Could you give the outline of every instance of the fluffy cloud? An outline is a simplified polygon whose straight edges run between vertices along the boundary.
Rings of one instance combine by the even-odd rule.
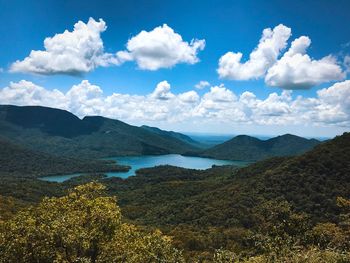
[[[326,82],[343,79],[345,75],[334,57],[330,56],[325,57],[319,60],[314,60],[305,52],[312,42],[307,36],[302,36],[302,37],[295,39],[292,43],[288,51],[269,69],[265,78],[265,82],[270,86],[281,87],[285,89],[308,89],[316,85]]]
[[[80,21],[75,24],[73,31],[65,31],[52,37],[49,37],[44,40],[44,46],[45,50],[32,50],[27,58],[22,60],[18,60],[11,65],[10,72],[21,72],[48,75],[55,74],[63,74],[76,75],[89,72],[100,66],[119,65],[127,61],[136,61],[140,69],[149,70],[156,70],[162,68],[170,68],[179,63],[196,64],[199,60],[196,54],[205,47],[205,40],[201,40],[193,39],[189,42],[184,41],[181,36],[171,28],[165,24],[155,28],[151,31],[142,31],[137,35],[129,39],[126,46],[127,50],[118,52],[114,54],[104,52],[104,46],[101,37],[101,33],[107,29],[106,23],[101,19],[97,22],[91,17],[86,24]]]
[[[179,63],[195,64],[199,61],[197,54],[199,51],[204,49],[205,45],[205,40],[192,39],[190,43],[183,40],[181,35],[177,33],[176,34],[172,28],[165,24],[162,26],[157,27],[150,31],[142,31],[128,41],[126,46],[127,50],[118,52],[117,55],[120,61],[135,61],[140,69],[149,70],[156,70],[162,68],[170,68]]]
[[[215,86],[211,87],[210,91],[203,96],[203,97],[205,100],[209,100],[215,102],[230,102],[235,100],[236,98],[236,97],[233,92],[228,89],[222,84],[219,86]]]
[[[235,94],[223,85],[211,87],[209,91],[200,96],[193,90],[184,93],[176,94],[172,93],[170,84],[166,81],[159,82],[154,91],[147,95],[135,95],[115,93],[108,96],[104,95],[103,91],[99,86],[93,85],[86,80],[74,86],[65,93],[57,90],[49,90],[27,81],[23,80],[16,83],[12,82],[6,87],[0,90],[0,104],[31,105],[40,105],[54,107],[68,110],[81,117],[88,115],[100,115],[136,124],[142,124],[147,123],[157,125],[161,123],[189,123],[199,125],[204,125],[208,122],[215,123],[267,125],[302,125],[332,127],[350,127],[350,80],[337,83],[328,88],[319,90],[316,97],[306,98],[299,96],[293,99],[291,90],[285,90],[279,94],[274,92],[264,99],[258,99],[254,93],[246,91],[239,95]]]
[[[318,115],[320,116],[319,121],[324,122],[332,122],[339,123],[345,126],[348,126],[350,122],[349,115],[350,117],[350,80],[346,80],[346,81],[334,84],[333,86],[319,90],[317,93],[320,101],[319,105],[317,105]]]
[[[263,30],[262,36],[257,47],[252,51],[249,57],[249,60],[243,63],[241,61],[243,55],[240,51],[236,53],[232,52],[228,52],[219,59],[219,67],[217,70],[220,77],[235,80],[246,80],[254,78],[258,78],[264,75],[269,67],[271,67],[277,60],[280,53],[286,46],[291,33],[291,29],[281,24],[272,29],[268,28]]]
[[[195,88],[198,89],[204,89],[206,87],[210,86],[210,83],[207,81],[201,81],[195,85]]]
[[[119,64],[118,60],[113,54],[104,53],[104,49],[103,42],[101,38],[101,33],[105,31],[107,27],[103,20],[96,21],[92,18],[90,18],[87,24],[81,21],[77,22],[71,32],[67,30],[60,34],[56,34],[55,36],[46,38],[44,41],[44,51],[36,50],[32,50],[27,58],[21,61],[14,62],[11,66],[10,71],[15,72],[23,72],[48,75],[53,74],[70,74],[72,75],[84,73],[91,71],[99,66],[107,66],[113,64]]]
[[[345,78],[345,74],[336,59],[336,58],[330,55],[318,60],[312,59],[306,52],[312,41],[306,36],[302,36],[294,40],[291,44],[290,48],[283,54],[281,54],[286,47],[291,34],[291,29],[281,24],[277,26],[272,30],[268,28],[264,30],[258,45],[250,55],[249,60],[243,63],[241,61],[243,54],[239,52],[235,53],[229,52],[222,56],[219,61],[218,73],[221,78],[236,80],[247,80],[261,77],[265,77],[265,83],[270,86],[286,89],[307,89],[325,82],[341,80]],[[345,68],[350,64],[350,59],[345,56],[344,63]]]
[[[167,100],[171,99],[174,95],[170,92],[170,85],[167,81],[163,81],[159,83],[158,83],[155,89],[151,95],[151,97],[152,97],[159,100]]]
[[[9,86],[6,87],[0,90],[0,104],[28,105],[53,106],[59,108],[66,108],[65,99],[65,95],[58,90],[48,90],[33,83],[25,80],[22,80],[18,82],[10,82]]]
[[[199,94],[198,96],[197,92],[193,91],[187,91],[189,92],[182,93],[178,95],[179,99],[183,102],[188,103],[194,103],[198,101],[199,99]]]

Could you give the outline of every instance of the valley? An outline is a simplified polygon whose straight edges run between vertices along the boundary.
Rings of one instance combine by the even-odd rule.
[[[179,0],[175,1],[153,0],[49,0],[0,0],[0,182],[0,263],[350,263],[350,0],[327,1],[303,0],[234,0]]]
[[[270,242],[275,246],[293,253],[293,247],[261,240],[259,235],[269,231],[270,223],[278,223],[279,221],[263,209],[285,216],[288,224],[297,219],[299,224],[306,224],[304,228],[281,229],[279,234],[308,249],[317,241],[301,241],[316,227],[324,227],[324,222],[337,225],[340,231],[348,231],[340,226],[342,213],[337,204],[337,198],[346,198],[350,196],[348,181],[350,165],[349,161],[350,141],[348,133],[325,142],[288,135],[263,140],[246,136],[237,136],[226,142],[204,149],[203,145],[184,135],[149,127],[135,127],[112,120],[95,117],[102,120],[98,135],[104,134],[105,139],[94,139],[96,131],[83,131],[72,126],[70,134],[62,133],[45,118],[38,122],[29,122],[33,117],[26,115],[27,125],[19,125],[6,115],[14,109],[2,110],[0,150],[0,193],[4,215],[0,220],[9,220],[18,211],[29,205],[35,205],[45,197],[61,197],[70,189],[93,181],[106,185],[108,196],[117,196],[119,205],[126,221],[146,229],[156,228],[173,237],[176,248],[182,251],[185,258],[196,258],[205,262],[212,262],[211,256],[222,248],[243,258],[272,252],[253,245],[249,242]],[[144,151],[142,139],[149,138],[156,146],[159,138],[171,146],[164,145],[162,149],[147,146],[153,155],[138,155],[136,151],[125,151],[125,143],[108,144],[121,135],[126,134],[134,139],[128,142]],[[61,150],[70,148],[79,151],[90,149],[92,154],[80,156]],[[34,145],[42,140],[50,141],[50,148]],[[67,115],[80,125],[80,120],[63,111],[65,123]],[[123,151],[124,156],[112,157],[108,154]],[[61,148],[59,143],[62,139],[71,142]],[[204,158],[209,154],[226,160]],[[51,113],[51,109],[39,108],[39,112]],[[196,153],[197,157],[188,156],[188,149]],[[104,145],[112,150],[104,150]],[[174,145],[180,147],[172,150]],[[138,136],[132,135],[135,130]],[[107,126],[110,132],[106,133]]]

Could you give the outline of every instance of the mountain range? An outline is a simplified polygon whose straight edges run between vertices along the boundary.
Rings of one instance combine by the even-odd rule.
[[[187,155],[193,155],[218,159],[240,160],[245,161],[255,161],[277,156],[291,156],[300,154],[312,149],[321,142],[314,139],[309,139],[289,134],[284,134],[286,135],[279,136],[266,140],[261,140],[257,138],[245,135],[240,135],[220,144],[196,153],[187,153]]]
[[[271,224],[273,229],[279,225],[290,209],[300,214],[294,220],[305,218],[309,227],[326,222],[338,222],[341,211],[337,205],[337,197],[350,198],[350,133],[345,133],[319,145],[313,149],[296,157],[276,157],[254,163],[246,167],[237,169],[228,166],[216,167],[204,171],[192,170],[168,166],[162,166],[138,170],[137,176],[121,180],[117,178],[109,178],[104,180],[112,193],[118,194],[120,204],[127,218],[131,219],[139,224],[160,228],[174,237],[177,244],[183,249],[192,253],[223,247],[234,249],[248,247],[249,252],[255,248],[256,243],[249,243],[249,235],[254,229],[260,231],[262,224],[262,218],[266,217],[267,223]],[[288,227],[295,228],[292,222]],[[332,237],[336,234],[329,232]],[[306,226],[300,223],[301,228]]]
[[[184,134],[171,131],[165,131],[155,127],[145,126],[137,127],[120,121],[99,116],[87,116],[81,119],[68,111],[40,106],[26,106],[0,105],[0,135],[8,141],[32,150],[59,156],[86,158],[98,158],[114,156],[177,154],[234,160],[255,161],[276,156],[287,156],[300,154],[311,149],[321,141],[313,139],[308,139],[288,134],[266,140],[262,140],[245,135],[237,136],[223,143],[208,148],[203,144]]]
[[[183,139],[158,132],[155,132],[145,128],[133,126],[120,121],[97,116],[88,116],[81,119],[69,112],[62,110],[44,107],[34,106],[27,106],[21,107],[8,105],[0,106],[0,134],[9,140],[25,146],[30,149],[57,155],[74,156],[90,158],[126,155],[139,155],[154,154],[183,153],[189,151],[195,151],[198,149],[190,143],[186,142],[187,138]]]
[[[101,117],[86,117],[81,120],[69,112],[41,107],[34,107],[22,114],[21,107],[1,106],[0,114],[0,212],[10,219],[15,212],[38,202],[45,196],[63,196],[69,188],[94,180],[106,185],[109,195],[116,195],[126,221],[138,224],[144,229],[158,228],[173,239],[175,247],[182,250],[188,258],[198,257],[205,259],[216,249],[230,250],[241,255],[258,255],[265,252],[265,244],[272,244],[271,247],[281,250],[277,245],[307,248],[322,247],[313,235],[320,232],[323,241],[324,232],[331,241],[341,238],[336,250],[349,243],[348,232],[348,222],[337,203],[338,199],[347,200],[350,195],[350,133],[346,133],[331,140],[322,143],[288,134],[265,140],[247,136],[238,136],[224,143],[204,150],[193,145],[192,138],[173,132],[163,131],[153,127],[135,127],[122,122]],[[206,170],[186,169],[167,165],[141,169],[135,175],[125,179],[103,175],[103,169],[127,169],[127,167],[113,166],[108,161],[80,159],[87,156],[103,156],[117,152],[128,154],[137,154],[140,146],[144,142],[157,148],[149,148],[153,153],[160,149],[175,152],[171,147],[182,153],[191,151],[203,156],[215,153],[216,158],[239,158],[253,160],[268,158],[241,168],[230,166],[216,166]],[[64,173],[84,168],[91,171],[90,175],[79,176],[61,183],[47,182],[36,178],[45,174]],[[164,144],[161,149],[157,140]],[[349,262],[345,261],[323,261],[328,262]],[[84,154],[85,149],[91,155]],[[67,125],[66,130],[60,125]],[[306,147],[313,148],[307,151]]]

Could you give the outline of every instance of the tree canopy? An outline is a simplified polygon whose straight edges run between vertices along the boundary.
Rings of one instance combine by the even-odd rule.
[[[76,187],[65,196],[57,198],[46,198],[38,205],[19,212],[16,216],[0,225],[0,263],[23,262],[97,262],[182,262],[181,252],[172,247],[170,238],[162,235],[160,231],[147,233],[132,225],[122,222],[121,212],[114,197],[108,197],[104,195],[105,187],[101,184],[93,182]]]

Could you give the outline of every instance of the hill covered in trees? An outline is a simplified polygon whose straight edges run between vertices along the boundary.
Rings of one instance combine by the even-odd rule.
[[[94,160],[80,159],[65,157],[61,157],[35,151],[28,149],[10,142],[0,137],[0,162],[1,166],[0,173],[0,177],[8,176],[17,178],[30,177],[36,178],[41,176],[83,172],[90,173],[98,172],[123,171],[127,171],[130,167],[117,165],[113,162],[102,160]]]
[[[178,139],[193,146],[197,148],[205,148],[205,145],[191,138],[191,137],[184,134],[172,131],[165,131],[160,129],[156,127],[151,127],[146,125],[142,125],[141,128],[148,130],[163,136],[167,136]]]
[[[158,231],[146,232],[133,225],[122,222],[120,209],[116,203],[116,199],[103,194],[104,186],[96,183],[90,183],[73,189],[65,196],[57,198],[46,198],[37,206],[22,211],[9,220],[0,223],[0,263],[43,262],[152,262],[183,262],[183,258],[180,252],[171,245],[171,240]]]
[[[2,105],[0,108],[0,134],[8,140],[21,144],[30,149],[56,155],[74,156],[90,158],[126,155],[162,154],[175,153],[183,153],[189,151],[197,151],[197,149],[193,144],[187,142],[179,136],[170,136],[159,131],[155,132],[151,130],[126,124],[120,121],[97,116],[88,116],[80,119],[71,113],[62,110],[36,106],[28,106],[22,107],[7,105]]]
[[[140,170],[136,177],[131,177],[124,181],[114,178],[106,179],[110,192],[119,196],[120,204],[126,216],[138,224],[158,227],[174,237],[176,244],[191,255],[201,254],[205,258],[206,252],[221,248],[225,248],[238,254],[260,253],[268,248],[259,247],[256,243],[264,246],[273,239],[290,240],[291,246],[316,244],[318,242],[308,240],[315,230],[320,235],[329,235],[324,242],[337,242],[333,239],[343,237],[350,230],[348,225],[343,221],[342,211],[337,204],[337,197],[350,198],[350,134],[347,133],[328,142],[318,145],[312,150],[300,156],[294,157],[273,158],[239,169],[231,167],[216,167],[203,172],[166,166]],[[287,222],[284,230],[275,237],[271,237],[269,233],[283,222]],[[277,244],[268,244],[280,249],[288,242]],[[280,262],[271,260],[265,262]]]
[[[95,180],[106,185],[109,195],[116,195],[126,221],[140,226],[148,231],[159,229],[167,235],[173,237],[173,247],[183,251],[184,260],[204,262],[349,262],[350,204],[348,200],[350,196],[350,134],[346,133],[330,141],[320,144],[310,151],[295,157],[283,157],[268,159],[240,169],[231,166],[217,167],[203,171],[164,166],[139,170],[136,176],[125,179],[117,178],[106,178],[100,174],[77,177],[61,184],[44,182],[36,180],[18,180],[10,186],[12,191],[1,188],[1,194],[17,200],[11,211],[11,200],[5,203],[10,219],[17,207],[23,208],[23,202],[37,202],[44,196],[63,196],[67,189]]]
[[[186,153],[189,155],[194,155],[219,159],[239,160],[248,161],[255,161],[278,156],[291,156],[303,153],[311,149],[321,142],[315,139],[307,139],[290,134],[286,134],[281,136],[276,137],[266,140],[261,140],[257,138],[245,135],[239,135],[223,143],[197,153]]]

